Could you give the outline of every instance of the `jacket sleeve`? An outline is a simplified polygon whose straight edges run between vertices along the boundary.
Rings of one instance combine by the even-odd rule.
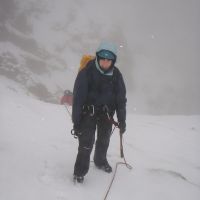
[[[127,100],[126,95],[126,89],[125,84],[121,73],[118,69],[119,74],[118,72],[117,84],[116,99],[116,112],[119,123],[125,123],[126,119],[126,104]]]
[[[87,96],[88,90],[88,86],[87,71],[88,70],[84,69],[83,70],[79,72],[76,78],[73,91],[73,97],[72,114],[72,122],[77,125],[80,124],[82,111],[83,105],[85,104]]]

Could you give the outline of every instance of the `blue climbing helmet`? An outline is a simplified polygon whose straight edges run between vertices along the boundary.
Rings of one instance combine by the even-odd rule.
[[[105,42],[101,42],[96,52],[97,57],[101,58],[110,59],[108,60],[113,60],[115,63],[117,56],[117,46],[114,44],[113,43],[104,41]]]

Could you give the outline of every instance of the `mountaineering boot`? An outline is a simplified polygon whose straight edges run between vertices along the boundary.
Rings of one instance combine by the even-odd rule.
[[[80,176],[74,175],[74,179],[73,177],[75,183],[78,182],[79,183],[83,183],[84,179],[84,176]]]
[[[112,172],[112,168],[107,161],[101,165],[99,165],[95,164],[97,168],[98,168],[108,173],[111,173]]]

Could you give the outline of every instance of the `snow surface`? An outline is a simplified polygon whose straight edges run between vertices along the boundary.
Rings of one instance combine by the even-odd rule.
[[[24,199],[33,200],[83,200],[87,199],[98,200],[102,200],[111,181],[113,173],[107,174],[97,169],[91,161],[89,172],[85,178],[84,184],[78,184],[74,185],[72,179],[73,167],[77,152],[77,141],[71,136],[70,131],[72,126],[70,118],[64,106],[46,103],[27,96],[16,89],[16,85],[8,87],[4,84],[0,84],[0,159],[0,200],[20,200]],[[124,136],[124,150],[127,162],[133,166],[133,170],[129,170],[124,166],[119,166],[115,180],[107,199],[119,200],[123,199],[148,200],[200,200],[200,161],[199,157],[200,149],[200,116],[143,116],[128,114],[127,125],[127,131]],[[111,139],[110,147],[108,153],[108,160],[114,169],[116,162],[121,161],[119,149],[119,140],[118,131],[116,130]]]

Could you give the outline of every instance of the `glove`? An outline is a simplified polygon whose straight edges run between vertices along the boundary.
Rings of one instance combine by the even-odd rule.
[[[73,127],[72,132],[71,130],[72,135],[77,136],[78,137],[82,135],[82,132],[79,124],[74,124]]]
[[[126,130],[126,122],[120,122],[119,124],[120,134],[124,134]]]

